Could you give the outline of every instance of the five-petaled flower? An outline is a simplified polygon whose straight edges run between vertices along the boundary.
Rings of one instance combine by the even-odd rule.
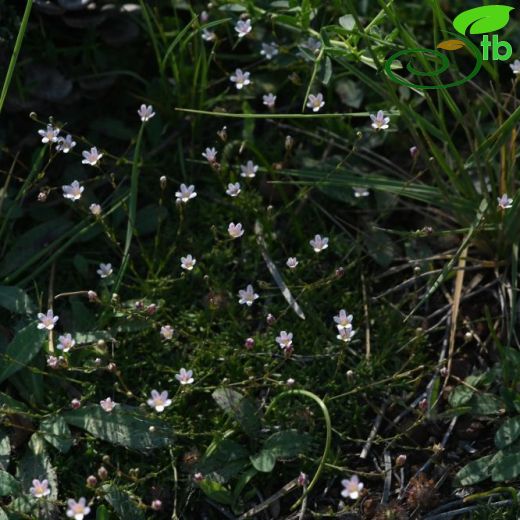
[[[270,93],[266,95],[263,95],[263,104],[269,108],[274,108],[276,101],[277,96],[272,93]]]
[[[309,94],[307,102],[307,106],[308,108],[312,109],[313,112],[318,112],[325,104],[322,93],[317,93],[316,95],[310,94]]]
[[[509,197],[508,196],[505,192],[502,196],[497,199],[498,201],[498,207],[503,210],[512,208],[513,203],[513,199]]]
[[[289,257],[286,262],[286,264],[288,268],[292,269],[296,268],[299,262],[298,261],[296,257]]]
[[[378,131],[385,130],[389,128],[390,118],[384,115],[384,112],[381,110],[379,110],[376,115],[372,114],[369,116],[372,122],[371,127]]]
[[[259,166],[254,164],[252,160],[248,160],[246,164],[240,166],[241,172],[241,176],[245,178],[254,178],[259,168]]]
[[[195,191],[195,185],[186,186],[185,184],[181,184],[179,190],[175,194],[177,202],[187,203],[190,200],[196,197],[197,193]]]
[[[238,20],[234,28],[237,33],[239,38],[242,38],[252,31],[252,27],[250,18],[245,20]]]
[[[32,479],[32,486],[29,491],[33,497],[38,498],[43,498],[49,495],[51,492],[47,478],[41,481],[37,479]]]
[[[37,327],[39,329],[53,330],[56,323],[59,320],[59,316],[54,316],[53,310],[49,309],[46,314],[40,313],[39,312],[37,316],[39,320]]]
[[[103,279],[108,277],[113,273],[113,269],[111,263],[100,263],[99,265],[99,269],[97,270],[97,274]]]
[[[102,409],[106,412],[111,412],[118,403],[114,402],[109,396],[105,399],[100,401],[100,405]]]
[[[77,502],[73,499],[68,499],[67,503],[68,507],[66,514],[70,518],[74,520],[81,520],[90,513],[90,507],[86,504],[86,500],[83,496]]]
[[[207,147],[203,153],[202,152],[202,156],[210,163],[214,163],[216,161],[216,157],[218,153],[216,149],[213,147],[211,148]]]
[[[360,492],[363,490],[364,484],[358,480],[360,479],[356,476],[358,475],[354,475],[349,479],[345,479],[340,482],[344,488],[341,492],[341,494],[344,498],[348,497],[353,500],[357,500],[360,496]]]
[[[72,337],[71,333],[66,333],[66,334],[59,336],[58,341],[59,342],[57,346],[58,349],[63,351],[64,352],[68,352],[75,346],[76,342]]]
[[[142,104],[137,112],[142,122],[146,122],[148,121],[155,116],[155,112],[153,111],[153,107],[152,105],[148,105]]]
[[[216,33],[207,29],[203,29],[201,35],[203,40],[207,42],[210,42],[215,40],[216,38]]]
[[[192,384],[194,381],[193,375],[193,371],[191,370],[186,370],[185,368],[181,368],[178,374],[175,375],[175,377],[179,382],[182,385]]]
[[[235,223],[231,222],[228,227],[228,232],[231,237],[235,239],[241,237],[244,233],[244,231],[241,223],[233,224]]]
[[[354,331],[351,324],[347,326],[342,328],[338,328],[338,332],[337,339],[338,339],[344,342],[350,342],[353,337],[356,333],[355,329]]]
[[[248,284],[245,290],[239,290],[239,304],[244,304],[248,306],[251,306],[255,300],[259,298],[258,294],[254,292],[253,286],[250,284]]]
[[[327,237],[323,237],[323,238],[318,234],[316,235],[315,235],[314,239],[309,241],[310,244],[313,249],[316,253],[319,253],[325,249],[328,248],[328,243],[329,239]]]
[[[510,63],[510,67],[513,73],[514,74],[516,75],[520,74],[520,60],[516,59],[511,65]]]
[[[284,331],[281,331],[279,336],[277,338],[276,336],[276,341],[282,349],[290,349],[293,345],[293,333]]]
[[[172,404],[172,400],[168,398],[168,391],[163,391],[160,393],[155,389],[151,391],[151,398],[147,400],[147,404],[158,412],[163,412],[165,408]]]
[[[59,137],[56,146],[56,150],[65,154],[69,153],[76,145],[76,143],[73,139],[73,137],[69,134],[65,137]]]
[[[271,60],[274,57],[279,53],[278,48],[278,44],[275,42],[267,43],[263,42],[262,44],[262,48],[260,52],[260,53],[263,57],[264,55],[267,60]]]
[[[42,137],[41,143],[53,143],[57,142],[60,130],[59,128],[54,128],[53,124],[47,124],[46,129],[42,129],[38,130],[38,134]]]
[[[346,328],[350,327],[352,323],[353,317],[352,315],[348,315],[344,308],[339,311],[339,312],[338,316],[334,316],[334,322],[335,322],[338,329]]]
[[[92,203],[91,205],[90,203],[89,209],[92,215],[97,216],[101,215],[102,209],[100,205],[96,203]]]
[[[191,256],[193,255],[189,254],[185,257],[181,257],[181,268],[188,271],[194,270],[193,269],[196,263],[196,259]]]
[[[69,185],[63,185],[62,187],[63,193],[63,197],[72,201],[76,201],[80,199],[84,190],[84,187],[80,185],[80,184],[76,179]]]
[[[241,190],[241,186],[238,182],[236,183],[229,183],[227,188],[226,193],[227,194],[232,197],[236,197],[240,194]]]
[[[174,330],[172,326],[168,325],[163,325],[165,326],[161,326],[160,333],[164,340],[171,340],[173,336],[174,332]]]
[[[240,90],[245,86],[251,84],[250,76],[250,72],[245,72],[238,68],[234,71],[234,74],[230,76],[230,81],[234,83],[237,89]]]
[[[96,147],[92,147],[90,150],[86,150],[82,152],[82,155],[84,159],[82,160],[82,164],[87,164],[93,166],[95,166],[102,157],[104,155],[98,151]]]

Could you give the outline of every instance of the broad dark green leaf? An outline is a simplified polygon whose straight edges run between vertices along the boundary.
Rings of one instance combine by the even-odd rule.
[[[520,436],[520,416],[510,418],[505,421],[504,422],[497,431],[495,435],[495,444],[497,448],[502,449],[510,445],[516,441]]]
[[[258,416],[258,407],[251,401],[235,390],[228,388],[219,388],[213,392],[212,396],[222,410],[235,419],[240,425],[246,434],[253,438],[258,436],[261,426],[261,422]]]
[[[492,394],[486,393],[473,395],[468,404],[471,409],[471,413],[474,415],[493,415],[498,414],[503,406],[502,402],[498,398]]]
[[[513,479],[520,475],[520,452],[516,452],[505,455],[497,460],[499,461],[492,463],[491,476],[493,481],[500,482]]]
[[[128,493],[120,490],[114,485],[107,485],[102,488],[105,494],[106,501],[111,505],[118,517],[122,520],[144,520],[145,517],[143,511],[139,509],[134,501],[130,497]]]
[[[132,449],[144,451],[150,449],[166,447],[172,443],[173,430],[159,419],[150,419],[138,409],[121,405],[116,406],[112,412],[107,413],[98,405],[90,405],[63,414],[65,421],[70,425],[86,430],[96,438]],[[154,431],[149,431],[152,426]]]
[[[0,470],[0,496],[3,497],[8,496],[12,496],[18,494],[21,490],[21,485],[19,481],[7,472],[3,470]]]
[[[27,365],[36,355],[42,347],[46,334],[37,328],[36,323],[33,323],[18,331],[13,339],[9,344],[5,353],[0,353],[0,383]]]
[[[490,463],[495,455],[487,455],[471,462],[462,468],[456,475],[456,480],[459,486],[468,486],[473,485],[484,480],[490,476],[491,472]]]
[[[66,453],[69,451],[72,445],[72,438],[69,426],[63,418],[62,416],[59,415],[46,418],[40,423],[40,432],[45,440],[61,452]]]
[[[34,304],[26,293],[20,288],[13,286],[0,286],[0,306],[12,312],[19,314],[29,314],[35,312],[36,308]]]
[[[212,444],[208,449],[197,469],[212,480],[224,483],[238,475],[249,463],[249,454],[245,447],[230,439],[223,439]]]
[[[232,493],[222,484],[216,481],[211,480],[206,478],[199,483],[200,488],[208,497],[217,502],[223,504],[228,505],[232,505],[234,501]]]

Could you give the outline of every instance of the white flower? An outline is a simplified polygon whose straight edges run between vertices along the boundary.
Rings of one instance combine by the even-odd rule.
[[[291,332],[281,331],[280,336],[276,337],[276,341],[282,349],[289,349],[291,348],[293,344],[292,339],[293,339],[293,335]]]
[[[286,262],[286,264],[288,268],[292,269],[296,268],[299,262],[298,261],[296,257],[289,257]]]
[[[59,137],[57,142],[56,149],[59,152],[66,154],[70,152],[71,149],[75,147],[77,143],[73,140],[72,135],[68,134],[65,138],[63,137]]]
[[[40,322],[37,326],[38,330],[39,329],[53,330],[56,323],[59,319],[59,317],[54,315],[52,309],[49,309],[46,314],[40,313],[39,312],[37,316]]]
[[[208,146],[202,154],[203,157],[210,163],[212,163],[216,161],[216,157],[218,153],[216,149],[214,147],[210,148]]]
[[[259,168],[259,166],[254,164],[252,160],[248,160],[246,164],[240,166],[241,172],[241,176],[245,178],[254,178]]]
[[[321,41],[317,40],[313,37],[309,37],[306,42],[302,44],[302,46],[308,49],[312,52],[316,54],[320,49],[321,47]]]
[[[175,194],[178,203],[179,202],[186,203],[193,198],[194,198],[198,195],[195,191],[195,186],[191,185],[187,187],[185,184],[181,184],[179,190]]]
[[[269,108],[274,108],[276,101],[277,96],[271,93],[270,93],[266,95],[263,95],[263,104]]]
[[[228,227],[228,232],[231,237],[235,239],[240,237],[244,234],[244,230],[242,228],[242,224],[237,222],[236,226],[233,222],[231,222]]]
[[[84,187],[80,185],[80,184],[76,179],[69,185],[63,185],[62,187],[63,193],[63,197],[72,201],[76,201],[80,199],[84,190]]]
[[[381,110],[379,110],[376,115],[372,114],[370,116],[372,123],[372,128],[378,131],[385,130],[389,128],[390,118],[384,115],[384,112]]]
[[[307,102],[307,107],[313,110],[313,112],[318,112],[325,104],[322,93],[319,93],[315,95],[309,94]]]
[[[59,342],[57,346],[58,349],[63,351],[64,352],[69,352],[71,348],[75,346],[76,342],[75,341],[72,337],[70,333],[67,333],[59,337],[58,340]]]
[[[203,29],[202,32],[201,36],[204,41],[209,42],[214,41],[216,38],[216,33],[207,29]]]
[[[93,203],[89,206],[89,209],[92,215],[97,216],[98,216],[101,214],[102,210],[101,206],[99,204]]]
[[[82,152],[82,156],[85,158],[82,160],[82,164],[87,164],[93,166],[95,166],[102,157],[104,155],[101,153],[99,153],[96,147],[92,147],[90,150],[86,150]]]
[[[309,241],[310,244],[316,253],[318,253],[327,248],[328,248],[328,240],[327,236],[322,238],[318,233],[317,235],[315,235],[314,239]]]
[[[338,330],[339,334],[336,336],[338,340],[340,340],[344,342],[348,342],[353,338],[357,331],[353,330],[352,325],[348,325],[340,328],[338,325]]]
[[[175,375],[175,377],[179,382],[182,385],[192,384],[194,381],[193,375],[193,371],[191,370],[186,370],[185,368],[181,368],[178,374]]]
[[[232,197],[236,197],[240,194],[241,190],[240,184],[238,182],[236,183],[229,183],[227,188],[226,193],[227,194]]]
[[[66,514],[68,518],[72,518],[75,520],[81,520],[90,513],[90,508],[86,504],[86,499],[82,496],[77,503],[74,499],[68,499],[67,503],[68,507]]]
[[[151,118],[155,116],[155,112],[153,110],[153,106],[151,105],[146,106],[145,104],[142,104],[137,112],[140,117],[142,122],[146,122],[150,120]]]
[[[508,197],[507,193],[503,193],[502,197],[497,198],[498,202],[498,207],[503,210],[512,208],[513,203],[513,199]]]
[[[51,142],[54,143],[58,141],[58,137],[60,130],[61,129],[55,128],[54,128],[52,124],[47,124],[47,125],[46,129],[42,129],[38,130],[38,134],[42,137],[41,143],[47,143]]]
[[[367,197],[371,194],[370,193],[368,189],[360,187],[356,188],[353,188],[354,194],[354,195],[356,198]]]
[[[164,340],[171,340],[173,336],[174,330],[170,325],[161,326],[160,333]]]
[[[48,485],[49,484],[47,479],[42,480],[41,482],[37,479],[32,479],[32,486],[29,491],[33,497],[38,498],[43,498],[49,495],[51,491]]]
[[[113,269],[111,263],[103,264],[105,263],[100,263],[99,265],[99,269],[97,270],[97,274],[103,279],[108,277],[113,273]]]
[[[204,10],[200,12],[199,18],[202,23],[206,23],[209,19],[209,15],[207,11]]]
[[[185,257],[181,257],[181,268],[189,271],[193,270],[194,267],[196,263],[196,259],[191,256],[193,255],[189,254]]]
[[[172,400],[168,398],[168,391],[164,391],[160,393],[156,390],[151,390],[151,398],[147,400],[147,404],[158,412],[163,412],[166,407],[171,405]]]
[[[351,324],[353,319],[353,315],[347,315],[345,309],[341,309],[339,312],[338,316],[334,316],[334,321],[337,325],[338,329],[347,328],[352,325]]]
[[[237,33],[238,33],[238,37],[241,38],[247,35],[247,34],[251,32],[252,28],[251,22],[250,18],[245,20],[238,20],[234,28]]]
[[[516,59],[511,65],[510,63],[510,67],[513,73],[514,74],[516,75],[520,74],[520,60]]]
[[[259,295],[255,293],[253,288],[251,284],[248,284],[245,290],[239,290],[239,304],[244,304],[250,307],[253,303],[255,300],[259,298]]]
[[[249,85],[251,82],[250,77],[250,73],[248,72],[243,72],[241,69],[237,68],[234,74],[230,76],[230,81],[234,83],[237,89],[240,90],[245,86]]]
[[[268,43],[262,43],[262,49],[260,53],[263,57],[264,55],[267,60],[270,60],[277,55],[278,55],[279,51],[278,50],[278,46],[276,42],[271,42],[270,44]]]
[[[341,492],[341,495],[345,498],[349,497],[350,499],[355,500],[359,498],[360,492],[364,489],[364,484],[358,480],[360,479],[355,474],[349,479],[345,479],[340,482],[344,488]]]
[[[108,397],[104,400],[100,400],[100,405],[105,412],[111,412],[118,403],[114,401],[109,397]]]

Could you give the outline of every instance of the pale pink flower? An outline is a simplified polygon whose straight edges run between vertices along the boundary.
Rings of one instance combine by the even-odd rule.
[[[179,382],[182,385],[192,384],[194,381],[193,375],[193,371],[191,370],[186,370],[185,368],[181,368],[178,374],[175,375],[175,377]]]
[[[341,309],[339,312],[338,316],[334,316],[334,321],[337,325],[338,329],[351,327],[352,319],[353,321],[353,316],[346,313],[345,309]]]
[[[317,235],[315,235],[314,239],[309,242],[313,249],[316,253],[319,253],[325,249],[328,248],[328,240],[327,236],[322,238],[318,233]]]
[[[80,199],[84,190],[84,187],[80,185],[80,184],[76,179],[69,185],[63,185],[62,187],[63,193],[63,197],[72,201],[76,201]]]
[[[248,284],[245,290],[239,290],[239,304],[244,304],[250,307],[252,305],[255,300],[259,298],[259,294],[255,293],[253,288],[251,284]]]
[[[57,346],[58,349],[63,351],[64,352],[69,352],[71,348],[75,346],[76,342],[75,341],[72,337],[70,333],[66,333],[66,334],[59,336],[58,340],[59,342]]]
[[[289,257],[286,262],[286,264],[288,268],[292,269],[296,268],[299,262],[298,261],[296,257]]]
[[[234,28],[237,33],[239,38],[242,38],[252,31],[252,27],[250,18],[245,20],[238,20]]]
[[[383,130],[385,130],[389,128],[390,118],[384,115],[384,112],[381,110],[379,110],[376,115],[372,114],[370,116],[372,123],[371,127],[378,131]]]
[[[55,128],[54,128],[52,124],[47,124],[47,125],[46,129],[42,129],[38,130],[38,133],[42,138],[41,142],[44,143],[50,143],[48,142],[54,143],[58,141],[58,137],[60,130],[61,129]]]
[[[32,479],[32,486],[29,491],[33,497],[38,498],[43,498],[49,495],[52,492],[49,488],[49,484],[47,479],[40,481],[37,479]]]
[[[337,339],[338,339],[344,342],[350,342],[353,337],[356,333],[357,332],[353,329],[351,325],[341,328],[338,327],[338,332]]]
[[[163,412],[165,408],[172,404],[172,400],[168,398],[168,391],[163,391],[160,393],[155,389],[151,391],[151,398],[147,402],[148,405],[153,408],[158,412]]]
[[[276,42],[266,43],[262,42],[262,48],[260,52],[260,54],[266,58],[267,60],[271,60],[274,57],[279,54],[278,45]]]
[[[509,197],[508,197],[507,193],[504,193],[501,197],[497,198],[498,202],[498,207],[503,210],[512,208],[513,203],[513,199]]]
[[[187,187],[185,184],[181,184],[179,190],[175,194],[178,203],[179,202],[186,203],[197,196],[197,194],[195,191],[195,186],[191,185]]]
[[[276,101],[277,96],[271,93],[270,93],[266,95],[263,95],[263,104],[269,108],[274,108]]]
[[[231,237],[235,239],[241,237],[244,233],[244,231],[241,223],[237,223],[236,225],[232,222],[231,222],[228,227],[228,232]]]
[[[226,193],[227,194],[232,197],[236,197],[240,194],[241,190],[241,186],[238,182],[236,183],[229,183],[227,188]]]
[[[189,271],[193,270],[194,267],[196,263],[196,259],[191,256],[193,255],[189,254],[185,257],[181,257],[181,268],[186,270]]]
[[[174,328],[169,325],[161,326],[160,333],[164,340],[170,340],[172,339],[174,332]]]
[[[284,350],[292,347],[293,345],[293,333],[284,331],[280,331],[280,336],[276,337],[276,342],[279,344],[280,348],[284,349]]]
[[[82,496],[77,503],[74,499],[68,499],[67,503],[68,507],[66,515],[74,520],[83,520],[85,516],[87,516],[90,512],[90,508],[86,503],[86,499]]]
[[[37,316],[39,320],[37,327],[39,329],[53,330],[56,323],[59,320],[59,316],[54,316],[53,310],[49,309],[46,314],[40,313],[39,312]]]
[[[111,263],[100,263],[99,265],[99,269],[97,270],[97,274],[103,279],[108,277],[113,273],[113,269]]]
[[[87,164],[93,166],[95,166],[99,161],[102,158],[103,154],[98,152],[97,148],[93,146],[90,150],[86,150],[82,152],[82,156],[85,158],[82,160],[82,164]]]
[[[91,205],[90,203],[89,209],[92,215],[97,216],[98,216],[101,214],[102,210],[101,206],[99,204],[93,203]]]
[[[207,147],[203,153],[202,152],[202,156],[210,163],[214,163],[216,161],[216,157],[218,153],[216,149],[213,147],[211,148]]]
[[[325,104],[322,93],[317,93],[316,95],[310,94],[309,94],[307,102],[307,107],[311,109],[312,109],[313,112],[318,112]]]
[[[244,72],[239,68],[237,68],[234,73],[234,74],[230,76],[230,81],[235,83],[237,90],[241,90],[244,86],[248,86],[251,82],[250,77],[250,72]]]
[[[359,498],[360,494],[364,487],[363,483],[359,481],[358,475],[354,475],[349,479],[345,479],[340,482],[344,488],[341,492],[341,494],[344,498],[348,497],[353,500],[357,500]]]
[[[137,112],[142,122],[146,122],[148,121],[155,116],[155,112],[153,110],[153,106],[151,105],[146,106],[145,104],[142,104]]]
[[[241,172],[241,176],[245,178],[254,178],[259,168],[259,166],[254,164],[252,160],[248,160],[246,164],[240,166]]]
[[[69,153],[76,145],[77,144],[73,139],[73,137],[69,134],[65,137],[59,137],[57,142],[56,149],[59,152],[61,152],[65,154]]]
[[[105,412],[111,412],[118,403],[114,401],[109,397],[108,397],[104,400],[100,400],[100,405]]]

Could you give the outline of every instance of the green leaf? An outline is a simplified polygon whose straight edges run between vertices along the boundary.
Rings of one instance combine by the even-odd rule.
[[[355,27],[356,23],[354,18],[351,14],[347,14],[340,17],[339,22],[340,26],[342,27],[348,31],[352,31]]]
[[[98,405],[90,405],[63,414],[65,421],[70,425],[84,429],[96,438],[129,448],[142,451],[169,446],[172,442],[172,429],[160,420],[148,418],[138,409],[121,405],[117,405],[112,412],[107,413]],[[154,431],[149,431],[152,426]]]
[[[449,404],[453,407],[458,407],[463,405],[467,403],[472,397],[474,393],[474,389],[464,385],[460,385],[453,389],[448,396],[448,400]]]
[[[26,293],[20,288],[12,286],[0,286],[0,306],[14,313],[21,314],[29,314],[35,312],[36,308],[34,304]]]
[[[520,475],[520,452],[505,454],[503,457],[498,458],[497,462],[493,464],[491,475],[493,481],[498,482],[512,479]]]
[[[43,345],[46,333],[38,329],[35,323],[33,323],[20,330],[9,344],[5,352],[0,354],[1,367],[0,370],[0,383],[27,365],[36,355],[40,350]]]
[[[468,403],[471,409],[471,414],[476,415],[491,415],[498,414],[503,405],[501,401],[496,397],[492,394],[486,393],[475,395],[474,394]]]
[[[256,470],[263,472],[271,472],[273,469],[277,460],[285,458],[292,458],[307,451],[310,445],[311,437],[307,434],[300,433],[294,430],[288,430],[275,433],[266,440],[260,452],[250,457],[251,462]]]
[[[0,429],[0,470],[7,470],[8,465],[9,465],[11,449],[9,436],[5,430]]]
[[[224,485],[218,482],[206,478],[199,483],[200,489],[210,498],[215,501],[222,504],[228,505],[232,505],[234,501],[232,494]]]
[[[43,420],[40,425],[40,432],[45,440],[48,442],[58,450],[63,453],[67,453],[70,449],[72,445],[72,438],[70,428],[62,416],[57,415],[57,416],[48,417]]]
[[[12,496],[18,494],[21,490],[21,486],[20,482],[6,471],[0,470],[0,496],[3,497],[8,496]]]
[[[253,438],[257,437],[261,429],[261,422],[258,416],[258,407],[251,401],[235,390],[228,388],[219,388],[214,391],[212,395],[219,407],[238,422],[246,434]]]
[[[364,235],[364,241],[368,254],[382,267],[388,267],[395,257],[396,253],[395,241],[386,233],[380,230],[373,230]]]
[[[9,518],[5,512],[1,507],[0,509],[0,520],[9,520]]]
[[[102,505],[97,508],[96,513],[96,520],[109,520],[109,513],[107,508],[103,505]]]
[[[494,32],[499,30],[506,26],[509,21],[510,13],[514,8],[506,5],[490,5],[474,8],[466,11],[457,16],[453,23],[455,29],[462,34],[466,34],[469,27],[469,34],[482,34]]]
[[[249,464],[248,451],[241,445],[230,439],[222,439],[211,444],[204,456],[197,469],[212,480],[224,483],[238,475]]]
[[[139,509],[132,499],[130,497],[128,493],[120,490],[115,485],[104,485],[102,488],[105,493],[105,499],[112,507],[119,518],[123,520],[144,520],[145,517],[143,511]]]
[[[506,420],[497,431],[495,435],[495,444],[497,448],[502,449],[510,445],[516,441],[520,436],[520,415]]]
[[[490,463],[494,457],[494,455],[487,455],[471,462],[462,468],[456,475],[456,480],[459,486],[470,486],[482,481],[489,477],[491,472]]]

